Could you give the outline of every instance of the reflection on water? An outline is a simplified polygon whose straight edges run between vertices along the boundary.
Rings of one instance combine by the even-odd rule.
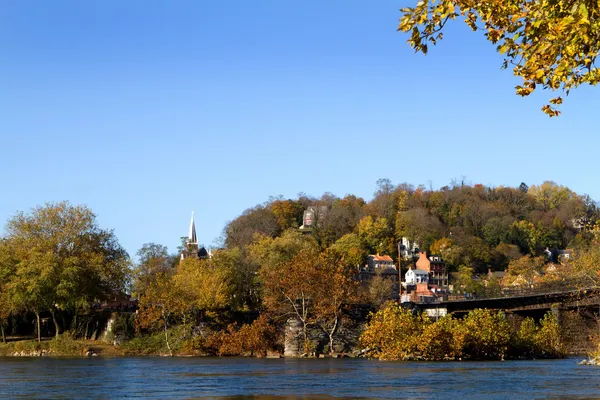
[[[433,399],[469,399],[596,398],[600,398],[600,368],[577,365],[576,360],[430,363],[393,363],[362,360],[342,359],[296,360],[292,359],[198,358],[106,358],[96,357],[87,359],[13,358],[0,359],[0,398],[88,398],[92,399],[124,398],[247,399],[267,400],[296,399],[372,399],[376,398]]]

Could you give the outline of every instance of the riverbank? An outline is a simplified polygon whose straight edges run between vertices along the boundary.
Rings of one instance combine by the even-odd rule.
[[[35,339],[11,341],[7,343],[0,343],[0,357],[37,357],[41,356],[68,357],[109,356],[111,357],[126,355],[121,349],[111,344],[98,341],[74,339],[67,335],[61,335],[57,338],[45,339],[39,342]]]

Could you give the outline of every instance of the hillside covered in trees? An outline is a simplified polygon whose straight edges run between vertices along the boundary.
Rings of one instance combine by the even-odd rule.
[[[393,185],[387,178],[377,181],[377,189],[371,202],[352,195],[340,198],[328,193],[316,199],[302,195],[295,199],[276,198],[248,210],[227,225],[224,231],[224,249],[237,249],[244,253],[263,238],[276,238],[284,235],[286,231],[300,227],[304,210],[313,205],[322,212],[311,233],[321,249],[333,249],[342,254],[346,263],[355,265],[364,263],[368,254],[389,254],[396,260],[398,256],[398,243],[403,236],[418,244],[420,250],[443,256],[451,270],[457,270],[461,266],[471,267],[477,272],[506,269],[510,262],[524,256],[541,256],[545,249],[583,249],[588,247],[593,237],[591,229],[600,216],[598,205],[589,196],[578,194],[565,187],[549,181],[529,187],[523,183],[517,187],[490,187],[457,183],[434,190],[408,184]]]

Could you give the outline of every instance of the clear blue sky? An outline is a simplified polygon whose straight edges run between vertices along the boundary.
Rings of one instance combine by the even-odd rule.
[[[245,209],[279,194],[293,198],[299,191],[318,196],[327,191],[340,196],[351,193],[371,199],[377,178],[439,187],[465,175],[469,182],[496,185],[536,184],[550,179],[600,200],[597,153],[600,143],[598,120],[600,88],[583,88],[570,94],[559,119],[548,119],[540,110],[549,92],[523,99],[513,94],[519,80],[500,68],[502,59],[484,39],[460,22],[447,31],[443,41],[426,56],[415,54],[405,43],[407,36],[395,32],[400,8],[409,4],[406,0],[202,1],[43,1],[7,0],[0,2],[0,222],[17,212],[52,200],[86,204],[97,213],[100,226],[113,229],[131,256],[145,241],[166,244],[172,252],[187,232],[191,210],[195,210],[199,241],[210,246],[226,224]]]

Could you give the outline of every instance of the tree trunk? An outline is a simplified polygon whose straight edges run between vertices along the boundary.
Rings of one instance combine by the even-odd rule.
[[[71,324],[71,328],[73,332],[75,337],[79,336],[78,335],[77,317],[78,316],[77,309],[78,308],[75,308],[73,320]]]
[[[38,343],[41,343],[41,325],[39,313],[40,312],[36,311],[35,312],[37,323],[37,337]]]
[[[304,319],[301,320],[302,324],[303,334],[304,341],[303,348],[304,346],[304,351],[308,356],[309,350],[309,346],[307,330],[307,325]]]
[[[4,327],[3,325],[0,325],[0,328],[2,336],[2,342],[5,343],[6,343],[6,339]]]
[[[333,327],[328,333],[330,345],[330,354],[333,354],[334,350],[333,345],[333,338],[336,332],[337,332],[338,325],[338,321],[339,319],[337,315],[335,318],[335,322]]]
[[[57,319],[56,320],[55,310],[51,309],[50,308],[50,312],[52,316],[53,321],[55,328],[55,337],[59,338],[59,325]]]
[[[162,313],[164,324],[164,333],[165,337],[166,345],[169,351],[170,356],[172,357],[173,355],[172,349],[171,349],[168,337],[168,327],[167,318],[164,311]]]

